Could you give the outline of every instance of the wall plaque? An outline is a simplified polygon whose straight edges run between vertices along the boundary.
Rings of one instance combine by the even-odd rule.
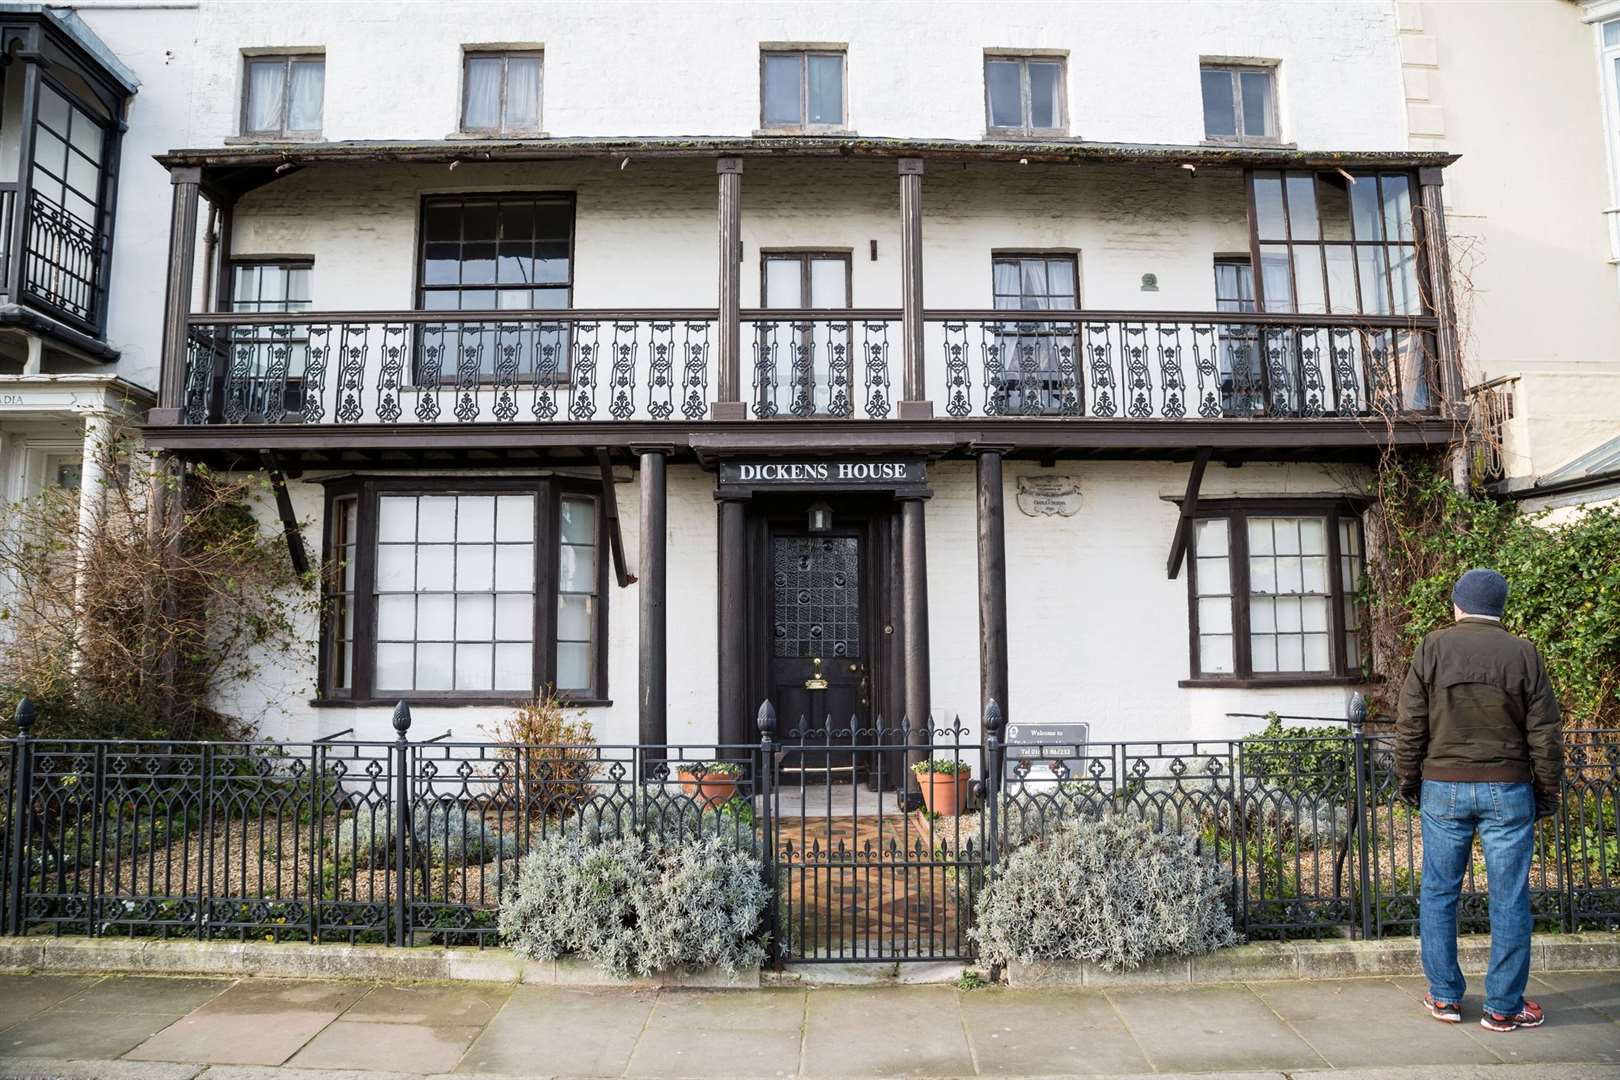
[[[1030,517],[1049,516],[1072,517],[1081,507],[1082,498],[1078,479],[1067,476],[1018,476],[1016,502],[1021,512]]]
[[[1006,728],[1005,778],[1011,781],[1046,782],[1089,779],[1085,771],[1086,748],[1089,738],[1089,723],[1078,722],[1035,724],[1011,723]],[[1061,763],[1063,769],[1055,769]]]

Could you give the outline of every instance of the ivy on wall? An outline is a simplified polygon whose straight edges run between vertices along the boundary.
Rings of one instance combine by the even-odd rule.
[[[1568,727],[1620,727],[1620,507],[1596,507],[1569,521],[1552,525],[1544,516],[1521,514],[1515,505],[1457,491],[1438,460],[1415,459],[1385,464],[1376,478],[1378,503],[1368,524],[1375,541],[1365,583],[1378,669],[1385,677],[1376,689],[1374,705],[1380,715],[1391,716],[1413,649],[1425,634],[1452,622],[1451,588],[1461,573],[1476,566],[1496,569],[1509,580],[1510,592],[1503,623],[1508,630],[1531,639],[1544,657]]]

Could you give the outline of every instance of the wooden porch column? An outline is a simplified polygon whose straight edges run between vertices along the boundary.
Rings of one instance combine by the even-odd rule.
[[[903,676],[905,720],[909,725],[908,743],[919,748],[907,753],[908,766],[924,759],[927,753],[926,747],[932,740],[925,519],[925,501],[919,497],[901,500],[902,598],[904,643],[903,648]],[[915,776],[907,769],[907,792],[918,792]]]
[[[741,244],[740,232],[742,159],[738,158],[722,158],[717,161],[719,258],[717,348],[718,358],[717,397],[711,407],[711,418],[717,420],[746,420],[746,405],[742,397],[741,372],[740,306]]]
[[[667,692],[666,543],[667,529],[666,467],[669,448],[640,448],[640,554],[638,564],[639,604],[639,741],[644,744],[664,744],[668,743]]]
[[[186,319],[190,307],[193,283],[201,169],[194,167],[171,168],[172,195],[171,228],[164,314],[158,408],[149,413],[149,422],[156,424],[177,424],[184,401],[186,341]]]
[[[748,702],[746,657],[747,569],[745,502],[735,499],[723,499],[719,505],[718,544],[718,637],[719,711],[718,738],[723,743],[732,744],[758,741],[752,722],[758,703]]]
[[[902,330],[903,350],[902,398],[898,406],[898,419],[932,419],[932,403],[927,397],[924,350],[921,183],[924,163],[920,158],[901,158],[898,163],[901,219]]]
[[[1004,721],[1008,715],[1008,678],[1003,448],[980,448],[977,459],[977,507],[981,713],[993,699],[999,707]]]
[[[1449,411],[1462,408],[1464,391],[1460,357],[1457,345],[1454,307],[1450,284],[1449,246],[1443,202],[1442,168],[1430,167],[1419,169],[1420,198],[1424,214],[1421,234],[1429,280],[1432,310],[1438,320],[1437,341],[1438,385],[1443,404]]]

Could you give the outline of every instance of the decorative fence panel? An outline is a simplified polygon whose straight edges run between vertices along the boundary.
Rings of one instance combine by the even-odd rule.
[[[984,740],[960,726],[921,728],[804,723],[778,731],[773,713],[762,708],[760,742],[737,745],[519,745],[493,741],[409,740],[409,709],[397,712],[395,742],[330,738],[294,744],[34,740],[20,714],[19,736],[0,745],[0,818],[6,851],[0,877],[0,926],[5,932],[247,940],[490,946],[498,942],[497,914],[526,850],[556,833],[722,835],[755,854],[776,895],[769,928],[776,962],[971,958],[974,905],[1002,861],[1071,821],[1124,812],[1188,834],[1231,875],[1231,907],[1238,929],[1252,939],[1415,934],[1422,861],[1420,815],[1397,799],[1390,736],[1328,729],[1319,737],[1105,743],[1070,734],[1041,743],[1001,726],[992,707]],[[1570,731],[1560,813],[1538,824],[1531,892],[1539,928],[1620,928],[1620,731]],[[1460,905],[1465,929],[1486,929],[1488,882],[1477,854]]]

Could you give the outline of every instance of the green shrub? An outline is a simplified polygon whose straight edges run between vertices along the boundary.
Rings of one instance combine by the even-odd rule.
[[[996,963],[1086,961],[1113,971],[1134,968],[1156,957],[1197,955],[1237,942],[1226,901],[1230,875],[1199,853],[1194,837],[1158,830],[1132,816],[1110,815],[1099,819],[1069,821],[1045,838],[1019,847],[1006,858],[997,876],[981,895],[973,935],[986,959]]]
[[[968,762],[958,759],[936,757],[928,760],[916,763],[910,767],[916,775],[935,774],[953,776],[964,774],[971,772],[971,766]]]
[[[607,974],[621,978],[683,968],[716,967],[732,972],[757,967],[763,962],[762,919],[770,897],[757,858],[719,835],[665,842],[654,837],[592,838],[577,832],[542,840],[522,861],[516,883],[504,898],[498,921],[502,939],[521,956],[544,961],[577,954]]]

